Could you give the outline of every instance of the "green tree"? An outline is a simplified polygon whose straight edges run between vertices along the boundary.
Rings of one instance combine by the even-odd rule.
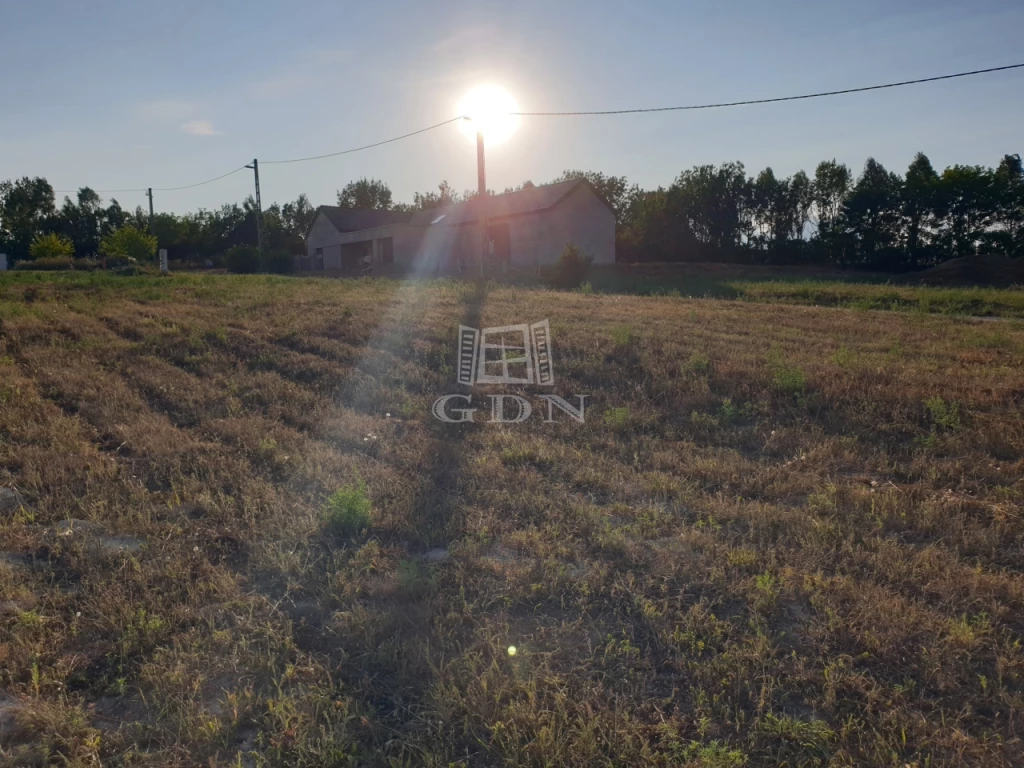
[[[74,254],[74,246],[69,237],[55,233],[37,234],[30,245],[29,254],[33,260],[61,258],[72,258]]]
[[[285,203],[281,208],[281,214],[282,224],[286,232],[293,236],[304,240],[317,216],[317,210],[310,203],[306,194],[300,194],[294,202]]]
[[[53,230],[62,233],[71,239],[74,244],[75,252],[81,256],[94,256],[98,251],[104,214],[99,195],[89,187],[79,188],[75,201],[66,196],[60,210],[56,212],[51,224]]]
[[[994,174],[993,181],[996,205],[994,214],[992,239],[1000,251],[1010,256],[1024,256],[1024,169],[1020,155],[1004,155]]]
[[[339,207],[354,209],[379,210],[390,210],[392,206],[392,193],[385,182],[375,179],[364,178],[349,183],[337,193],[337,203]]]
[[[125,226],[107,235],[101,242],[100,249],[101,253],[108,257],[135,259],[140,262],[150,261],[155,257],[157,249],[157,238],[141,231],[132,226]]]
[[[822,162],[817,166],[811,188],[813,201],[812,220],[816,225],[819,238],[826,240],[837,231],[839,220],[843,209],[843,205],[852,185],[852,175],[849,167],[834,160]]]
[[[678,260],[681,250],[692,244],[692,234],[686,229],[681,233],[674,228],[668,214],[666,190],[660,187],[656,190],[644,190],[635,184],[630,190],[620,226],[617,231],[617,251],[619,260],[630,262],[653,262]]]
[[[414,193],[414,199],[413,208],[417,210],[429,210],[449,205],[460,201],[461,197],[451,186],[445,179],[438,186],[438,192]]]
[[[955,165],[946,169],[939,179],[938,188],[939,209],[942,225],[939,234],[940,242],[951,257],[962,257],[976,254],[996,216],[997,204],[994,193],[995,188],[993,171],[984,167]]]
[[[908,168],[904,181],[902,199],[902,211],[905,227],[905,243],[907,263],[911,267],[926,266],[932,262],[932,258],[929,254],[935,226],[935,215],[939,178],[930,161],[924,153],[918,153]]]
[[[729,162],[718,167],[711,165],[699,166],[681,173],[667,192],[666,207],[673,238],[689,252],[681,254],[687,260],[734,260],[738,249],[753,236],[752,182],[746,177],[743,164]],[[687,247],[691,242],[695,247]]]
[[[5,250],[15,261],[29,258],[31,244],[36,236],[46,231],[55,212],[54,194],[51,185],[42,177],[33,178],[24,177],[18,180],[0,182],[0,239]]]
[[[893,250],[899,244],[902,184],[900,177],[888,171],[873,158],[868,158],[862,174],[843,205],[843,218],[849,234],[854,238],[856,249],[852,260],[855,264],[873,269],[883,269],[896,267]]]

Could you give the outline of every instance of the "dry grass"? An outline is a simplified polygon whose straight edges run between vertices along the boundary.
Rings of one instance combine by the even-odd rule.
[[[0,281],[0,485],[18,489],[25,506],[0,514],[0,756],[8,765],[659,765],[1023,765],[1024,523],[1022,519],[1024,329],[1016,320],[987,323],[937,316],[717,301],[587,295],[457,284],[206,277]],[[590,394],[586,425],[570,421],[443,425],[428,415],[434,398],[454,391],[455,328],[543,320],[552,321],[558,394]],[[364,492],[371,505],[369,528],[361,527]]]

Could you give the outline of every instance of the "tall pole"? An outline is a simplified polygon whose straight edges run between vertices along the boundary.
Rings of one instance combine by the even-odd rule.
[[[487,221],[486,216],[486,182],[484,140],[482,131],[477,130],[478,194],[479,217],[481,229],[481,251],[480,274],[482,279],[485,274],[485,266],[488,253]]]
[[[153,192],[152,188],[147,188],[147,192],[149,207],[149,231],[150,235],[154,235],[154,217],[153,196]]]
[[[255,186],[256,221],[258,250],[262,255],[263,249],[263,228],[258,166],[258,160],[254,158],[252,164],[245,166],[254,170]]]

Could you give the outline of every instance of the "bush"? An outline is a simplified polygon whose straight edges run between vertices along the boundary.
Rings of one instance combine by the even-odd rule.
[[[32,261],[23,261],[15,265],[15,269],[20,270],[45,271],[53,271],[68,270],[73,268],[73,260],[69,257],[45,257],[43,258],[37,258]]]
[[[54,233],[38,234],[33,240],[29,249],[32,260],[49,259],[66,259],[70,260],[74,252],[73,242],[65,236]]]
[[[324,512],[324,518],[327,529],[332,533],[347,538],[355,537],[370,526],[370,518],[371,504],[365,483],[360,479],[356,484],[342,487],[329,497]]]
[[[104,237],[100,247],[101,253],[109,257],[120,257],[143,261],[153,260],[157,250],[157,239],[153,236],[145,233],[129,225],[121,228]]]
[[[249,246],[235,246],[228,251],[225,256],[225,265],[230,272],[241,274],[251,274],[259,271],[261,264],[260,254],[257,248]]]
[[[291,274],[294,270],[294,257],[286,251],[273,251],[268,253],[264,261],[264,271],[279,274]]]
[[[588,255],[584,255],[579,247],[570,241],[566,245],[550,275],[552,281],[556,286],[567,289],[575,288],[585,281],[589,274],[594,257]]]

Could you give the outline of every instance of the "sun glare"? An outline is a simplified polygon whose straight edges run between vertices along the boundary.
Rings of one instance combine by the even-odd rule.
[[[477,87],[468,92],[459,104],[458,113],[471,119],[461,121],[462,130],[468,136],[475,139],[477,131],[482,131],[486,143],[492,145],[501,143],[511,136],[518,126],[520,117],[509,113],[518,112],[518,106],[513,96],[504,88],[494,85],[487,85]]]

